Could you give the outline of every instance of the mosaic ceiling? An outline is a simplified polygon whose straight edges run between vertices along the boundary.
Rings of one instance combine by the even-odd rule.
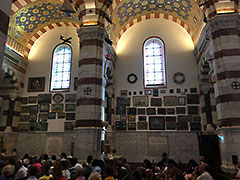
[[[126,1],[121,1],[119,5],[114,9],[112,16],[114,20],[113,20],[116,25],[117,28],[115,32],[118,32],[131,21],[143,15],[158,13],[170,15],[181,20],[182,21],[186,24],[187,24],[193,33],[197,30],[199,23],[202,22],[203,13],[196,3],[195,1],[191,0],[124,0]]]
[[[203,15],[201,10],[198,6],[194,0],[126,0],[118,1],[113,0],[115,5],[116,5],[112,11],[111,15],[114,25],[110,29],[111,37],[116,41],[121,31],[132,21],[144,15],[154,14],[155,13],[169,15],[173,16],[175,18],[179,19],[186,24],[193,33],[201,28],[202,20]],[[57,0],[16,0],[20,2],[19,3],[24,1],[25,5],[16,10],[14,14],[10,17],[9,36],[17,40],[21,45],[26,46],[27,44],[34,35],[38,31],[43,28],[54,23],[61,22],[69,22],[79,24],[78,13],[73,14],[70,18],[64,12],[60,11],[63,1]],[[85,3],[89,1],[85,0]],[[88,0],[92,2],[92,0]]]
[[[50,24],[57,22],[73,22],[78,23],[78,21],[77,14],[73,14],[70,18],[64,12],[60,11],[62,2],[58,1],[46,0],[44,1],[37,1],[32,3],[25,6],[19,10],[11,17],[10,22],[9,31],[9,35],[20,40],[23,44],[27,43],[28,40],[40,29]]]

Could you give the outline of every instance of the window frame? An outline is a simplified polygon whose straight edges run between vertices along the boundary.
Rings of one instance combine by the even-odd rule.
[[[72,72],[71,74],[72,69],[72,65],[73,53],[71,45],[67,43],[58,43],[60,44],[56,45],[52,52],[52,57],[51,66],[50,81],[49,92],[70,92],[71,84],[71,78]],[[52,88],[52,80],[53,66],[54,54],[56,49],[60,46],[62,45],[65,45],[69,47],[71,51],[71,58],[70,73],[69,84],[69,88],[64,88],[60,90],[51,90]]]
[[[161,38],[157,36],[151,36],[146,39],[145,40],[142,45],[142,59],[143,63],[142,61],[143,69],[143,83],[144,89],[148,89],[161,88],[167,88],[167,80],[166,65],[166,52],[165,43],[162,38]],[[163,45],[163,52],[164,56],[163,60],[164,66],[164,72],[165,82],[163,86],[155,86],[147,87],[145,83],[145,62],[144,64],[145,60],[144,51],[145,44],[149,39],[153,39],[151,38],[155,38],[159,40]]]

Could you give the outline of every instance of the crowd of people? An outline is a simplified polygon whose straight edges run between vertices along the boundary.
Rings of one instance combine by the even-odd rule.
[[[0,180],[213,180],[213,178],[208,171],[208,165],[205,161],[204,157],[201,157],[199,163],[192,159],[191,159],[187,165],[177,164],[174,160],[170,159],[166,153],[162,153],[162,159],[157,163],[152,163],[149,159],[144,159],[142,165],[134,168],[130,166],[125,158],[109,159],[99,160],[101,159],[95,159],[90,155],[87,157],[86,162],[80,163],[76,157],[68,156],[63,151],[58,158],[54,155],[50,157],[46,154],[39,155],[40,157],[28,155],[30,154],[25,154],[22,159],[16,161],[10,157],[8,160],[0,160],[1,175]]]

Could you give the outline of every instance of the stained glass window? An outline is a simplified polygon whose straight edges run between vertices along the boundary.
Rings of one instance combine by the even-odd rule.
[[[50,91],[68,91],[70,86],[71,65],[72,55],[72,51],[70,46],[66,44],[59,44],[55,49],[53,53],[52,67],[51,82]]]
[[[145,88],[165,87],[166,87],[165,67],[165,62],[164,45],[163,41],[159,38],[155,37],[151,38],[150,38],[145,41],[143,46],[144,66],[144,84]]]

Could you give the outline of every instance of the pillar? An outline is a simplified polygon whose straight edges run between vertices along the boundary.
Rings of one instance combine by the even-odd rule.
[[[215,12],[210,14],[208,19],[209,27],[211,33],[211,37],[214,53],[213,67],[216,78],[216,82],[214,85],[214,89],[216,101],[217,116],[219,127],[217,131],[220,138],[220,148],[222,165],[222,169],[227,172],[233,172],[235,169],[232,159],[232,155],[237,155],[239,160],[240,158],[240,113],[239,109],[240,105],[240,65],[239,61],[240,55],[240,23],[239,15],[237,11],[232,13],[217,13],[221,11],[217,8]]]
[[[4,75],[4,73],[2,69],[3,57],[5,46],[6,40],[7,38],[8,28],[10,16],[12,1],[13,0],[8,0],[10,1],[0,1],[0,33],[0,68],[0,79],[3,79]]]
[[[105,89],[103,86],[103,41],[105,32],[103,28],[98,26],[82,26],[78,31],[78,35],[80,39],[80,52],[78,81],[77,100],[77,110],[75,128],[76,136],[76,140],[75,155],[81,159],[86,159],[87,155],[91,154],[95,157],[99,158],[101,151],[101,136],[103,128],[104,113]]]

